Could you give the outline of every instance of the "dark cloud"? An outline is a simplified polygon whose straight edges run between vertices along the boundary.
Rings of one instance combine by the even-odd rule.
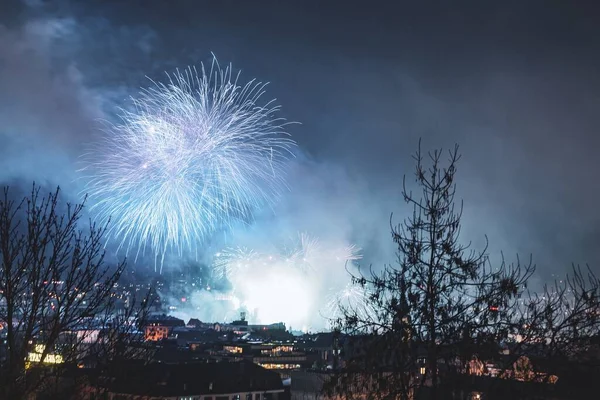
[[[3,181],[20,180],[28,181],[28,186],[33,179],[43,183],[68,185],[74,178],[73,166],[79,152],[79,144],[90,132],[90,121],[97,117],[93,96],[87,92],[82,83],[83,78],[75,63],[58,66],[53,63],[53,45],[64,36],[72,34],[72,21],[67,20],[41,20],[31,21],[18,29],[11,29],[0,25],[0,136],[2,143],[0,150],[0,177]]]
[[[209,60],[211,50],[221,60],[243,69],[243,75],[271,82],[268,93],[278,97],[285,116],[303,123],[290,129],[307,158],[294,172],[289,195],[276,216],[280,224],[305,225],[325,233],[333,227],[368,250],[375,264],[390,256],[389,213],[401,216],[406,209],[399,196],[402,174],[412,174],[411,155],[420,136],[426,149],[461,143],[464,156],[459,171],[459,194],[465,201],[465,237],[480,245],[484,234],[488,234],[494,255],[503,249],[507,255],[534,253],[541,275],[563,270],[571,261],[599,263],[596,248],[600,216],[595,203],[600,190],[597,178],[600,118],[598,111],[600,87],[600,29],[597,25],[598,9],[593,3],[539,2],[379,2],[192,2],[32,2],[8,9],[0,33],[0,119],[2,179],[72,180],[80,144],[93,134],[96,118],[114,119],[115,106],[127,106],[127,98],[147,83],[145,76],[161,80],[163,72]]]

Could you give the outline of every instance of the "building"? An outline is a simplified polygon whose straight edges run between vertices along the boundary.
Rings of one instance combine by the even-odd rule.
[[[284,323],[283,322],[279,322],[277,323],[257,325],[249,325],[250,330],[254,332],[257,331],[265,331],[269,330],[274,331],[286,331],[286,327]]]
[[[332,368],[336,366],[336,363],[339,358],[340,351],[339,346],[339,335],[333,332],[324,332],[310,335],[306,335],[301,338],[296,346],[297,349],[306,353],[317,354],[316,365],[313,366],[317,369]]]
[[[168,338],[175,327],[184,327],[185,325],[184,321],[174,317],[161,314],[163,315],[158,315],[150,316],[144,328],[144,339],[147,341],[160,341]]]
[[[121,372],[112,379],[111,383],[105,388],[105,398],[109,400],[143,400],[147,399],[158,400],[209,400],[229,400],[233,399],[246,400],[283,400],[288,397],[280,378],[278,374],[267,370],[255,364],[245,361],[233,363],[203,363],[171,364],[155,363],[148,365],[138,364],[116,369]]]

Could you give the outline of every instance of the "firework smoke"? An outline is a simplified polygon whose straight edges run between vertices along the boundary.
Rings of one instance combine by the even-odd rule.
[[[307,234],[301,232],[294,241],[277,246],[266,246],[265,251],[241,247],[225,249],[214,256],[213,271],[216,278],[225,278],[232,284],[232,296],[236,301],[236,308],[248,311],[253,319],[259,322],[284,322],[289,325],[306,328],[311,321],[315,321],[314,317],[322,319],[319,315],[319,285],[324,284],[331,285],[325,277],[332,273],[349,277],[344,270],[348,262],[360,259],[359,249],[352,245],[335,245],[331,243],[323,243]]]
[[[272,207],[285,183],[281,171],[295,146],[284,130],[285,121],[275,116],[279,108],[271,102],[259,103],[267,85],[253,80],[243,86],[238,84],[239,74],[233,76],[231,66],[222,70],[214,59],[208,71],[203,64],[198,72],[194,67],[171,75],[167,84],[157,83],[141,92],[139,97],[133,100],[135,111],[121,111],[122,124],[109,126],[106,136],[94,145],[85,156],[84,174],[88,177],[86,190],[92,201],[92,210],[102,224],[111,219],[108,235],[128,251],[135,249],[137,255],[147,247],[162,260],[167,252],[174,251],[178,254],[193,250],[217,229],[226,227],[235,221],[249,221],[258,207]]]

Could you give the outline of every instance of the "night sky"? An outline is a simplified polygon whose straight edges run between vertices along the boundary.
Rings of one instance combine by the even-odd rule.
[[[598,209],[600,132],[600,9],[590,1],[457,1],[421,2],[271,1],[10,1],[0,1],[0,182],[27,187],[35,180],[49,186],[60,184],[73,199],[81,188],[76,171],[82,148],[98,131],[98,120],[114,120],[117,106],[127,106],[128,99],[151,79],[164,79],[163,72],[211,61],[211,51],[224,64],[231,62],[246,77],[270,82],[267,95],[278,98],[285,117],[300,124],[289,127],[302,152],[290,180],[290,192],[278,211],[279,221],[302,222],[307,229],[329,232],[338,230],[365,249],[365,263],[393,262],[394,249],[389,232],[389,214],[401,216],[408,210],[399,195],[403,174],[412,174],[412,155],[420,137],[426,150],[460,143],[463,155],[458,174],[458,196],[464,200],[464,237],[478,246],[487,233],[493,257],[502,250],[509,260],[532,253],[541,278],[565,270],[572,263],[589,263],[599,272],[600,213]]]

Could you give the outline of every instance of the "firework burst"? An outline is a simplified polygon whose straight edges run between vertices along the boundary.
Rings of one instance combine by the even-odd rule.
[[[325,311],[330,319],[334,320],[342,316],[343,311],[346,310],[357,314],[362,319],[367,319],[369,314],[368,301],[369,291],[357,284],[349,283],[340,290],[334,289],[330,289],[330,294],[326,302]]]
[[[344,246],[334,252],[333,255],[337,261],[357,261],[362,259],[361,250],[357,245],[350,245]]]
[[[291,241],[289,245],[285,247],[282,253],[286,259],[287,263],[305,271],[313,270],[318,262],[323,260],[325,255],[322,250],[318,239],[310,236],[306,233],[298,233],[296,239]]]
[[[283,241],[284,245],[276,246],[266,245],[266,251],[252,250],[243,247],[226,249],[216,254],[213,261],[213,272],[215,276],[225,278],[232,284],[232,295],[239,299],[239,307],[250,311],[254,317],[265,322],[283,321],[301,325],[312,318],[311,312],[313,304],[319,295],[315,292],[331,269],[345,274],[344,268],[347,262],[360,258],[359,249],[353,246],[324,243],[305,233],[298,233],[292,241]]]
[[[83,170],[87,178],[86,190],[92,203],[91,209],[103,224],[111,218],[108,235],[129,251],[134,248],[137,255],[148,246],[156,256],[164,256],[167,251],[175,251],[179,254],[191,250],[217,229],[228,226],[234,221],[248,221],[258,207],[272,206],[285,184],[280,171],[296,146],[285,132],[286,121],[275,116],[279,108],[271,102],[260,102],[267,85],[253,80],[244,85],[238,84],[239,74],[234,75],[230,66],[222,70],[214,59],[209,70],[203,64],[198,72],[194,67],[168,76],[168,83],[155,83],[133,100],[134,111],[121,111],[122,124],[108,126],[106,137],[94,144],[84,158],[85,166]]]
[[[226,248],[215,255],[213,261],[213,275],[218,278],[234,279],[240,273],[247,270],[256,270],[262,267],[275,267],[279,269],[293,268],[308,273],[314,272],[319,268],[332,264],[338,264],[361,259],[360,250],[356,245],[336,246],[323,246],[317,238],[302,232],[297,234],[296,239],[284,245],[277,247],[267,252],[261,252],[245,247],[234,247]]]
[[[258,253],[251,249],[243,247],[239,247],[237,248],[228,248],[216,254],[213,261],[213,276],[219,279],[230,279],[234,276],[239,274],[245,270],[252,267],[253,264],[256,263],[260,256]]]

